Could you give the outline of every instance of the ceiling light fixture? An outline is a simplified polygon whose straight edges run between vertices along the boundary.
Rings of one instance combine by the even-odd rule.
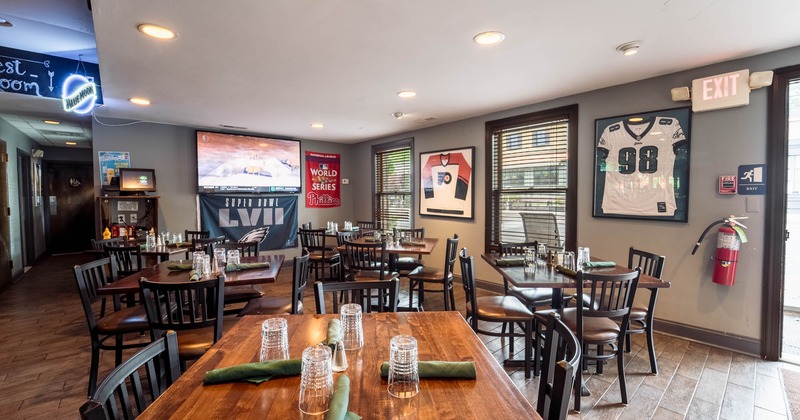
[[[77,145],[77,142],[71,141],[66,141],[65,144],[68,145],[72,146]]]
[[[175,32],[165,27],[153,24],[141,24],[137,27],[140,32],[152,37],[159,39],[168,40],[176,38],[177,36]]]
[[[309,125],[312,126],[310,127],[317,129],[325,128],[323,123],[316,122]]]
[[[404,114],[401,112],[394,112],[392,115],[394,118],[399,119],[403,118]]]
[[[504,40],[505,36],[502,32],[496,31],[488,31],[477,34],[473,38],[474,42],[480,45],[494,45],[499,43]]]
[[[135,97],[133,97],[128,99],[131,103],[143,106],[147,106],[150,105],[150,100],[146,99],[147,98]]]
[[[0,27],[11,27],[14,25],[10,21],[4,18],[0,18]]]
[[[641,122],[645,119],[641,117],[631,117],[633,118],[629,118],[629,122]]]
[[[44,120],[43,121],[45,124],[58,125],[61,123],[59,121],[51,120]]]
[[[397,93],[397,96],[401,98],[409,98],[414,97],[418,94],[414,91],[407,90],[405,91],[401,91]]]
[[[622,52],[626,56],[633,55],[637,53],[641,45],[640,41],[632,41],[619,45],[615,50]]]

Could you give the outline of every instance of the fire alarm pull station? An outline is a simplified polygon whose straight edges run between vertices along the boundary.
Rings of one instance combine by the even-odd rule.
[[[737,175],[729,175],[727,176],[719,176],[719,194],[735,194],[737,191]]]

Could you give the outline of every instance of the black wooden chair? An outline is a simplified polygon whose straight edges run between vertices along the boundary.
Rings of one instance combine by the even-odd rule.
[[[658,374],[657,360],[655,353],[653,334],[653,317],[655,309],[658,292],[659,288],[651,288],[648,304],[634,303],[631,309],[630,318],[630,324],[627,331],[626,342],[626,351],[630,353],[630,334],[646,334],[647,346],[650,360],[651,370],[652,374]],[[633,269],[637,267],[641,269],[642,274],[661,279],[663,273],[665,261],[665,256],[661,256],[656,254],[630,247],[628,261],[628,268]]]
[[[136,306],[122,308],[118,296],[107,296],[98,294],[98,289],[109,284],[116,275],[117,270],[115,261],[107,257],[96,261],[74,266],[74,272],[82,304],[89,328],[92,349],[88,395],[92,395],[95,391],[99,366],[100,350],[114,350],[116,366],[122,362],[122,349],[142,347],[147,344],[142,342],[125,344],[123,340],[124,334],[133,333],[143,333],[149,331],[149,326],[144,307]],[[110,298],[113,303],[113,311],[107,309],[107,302]],[[99,314],[92,306],[100,301]],[[114,345],[107,343],[110,339],[114,339]]]
[[[547,317],[545,324],[542,371],[539,381],[536,411],[546,420],[566,420],[568,411],[570,394],[574,386],[577,371],[580,367],[581,355],[581,347],[577,338],[567,326],[561,320],[557,312],[551,312]]]
[[[210,237],[210,231],[199,231],[185,230],[184,239],[185,242],[193,244],[194,239],[206,239]],[[186,259],[190,259],[193,251],[193,247],[186,251]]]
[[[309,256],[310,268],[314,273],[314,277],[316,281],[339,281],[341,276],[340,269],[341,268],[339,252],[335,249],[327,248],[325,242],[326,232],[324,228],[321,229],[299,229],[298,233],[300,237],[301,246],[309,251]]]
[[[180,377],[181,373],[178,352],[177,336],[175,332],[170,331],[135,354],[111,372],[91,395],[89,400],[80,407],[79,411],[81,418],[87,420],[134,419]]]
[[[356,281],[332,283],[315,282],[314,288],[316,308],[318,314],[326,314],[325,292],[332,292],[333,313],[338,313],[340,300],[344,303],[357,303],[361,305],[363,312],[397,312],[397,297],[399,293],[399,279],[395,278],[387,281],[376,280],[368,281]]]
[[[444,265],[442,269],[431,267],[420,267],[409,273],[407,276],[409,280],[409,310],[412,310],[414,290],[418,293],[418,310],[423,310],[425,297],[425,293],[443,293],[444,310],[457,310],[456,307],[453,289],[453,271],[458,254],[458,243],[459,239],[456,233],[452,239],[448,238],[445,253]],[[427,285],[440,286],[436,288],[428,288]]]
[[[347,276],[347,280],[355,281],[388,280],[398,278],[398,273],[389,271],[387,262],[388,256],[386,252],[386,242],[364,243],[344,241],[346,265],[349,271]]]
[[[190,250],[186,253],[201,251],[205,252],[208,255],[213,255],[214,248],[223,244],[226,242],[226,235],[221,235],[216,237],[200,238],[192,239],[191,243],[192,243]]]
[[[92,249],[99,251],[103,250],[105,245],[114,246],[121,246],[125,238],[119,237],[113,237],[113,238],[97,240],[98,239],[91,239],[91,243]]]
[[[230,250],[239,250],[240,257],[258,257],[260,254],[259,243],[254,241],[248,241],[246,242],[225,242],[221,244],[215,245],[215,248],[221,248],[226,250],[226,252]]]
[[[467,256],[467,249],[463,248],[459,255],[462,282],[465,291],[466,305],[466,319],[475,333],[509,338],[509,354],[514,354],[514,338],[523,337],[525,344],[525,355],[524,366],[526,379],[531,377],[532,342],[531,337],[534,315],[517,298],[510,296],[489,296],[477,297],[475,287],[474,264],[472,256]],[[490,330],[482,330],[479,325],[479,321],[494,323],[510,324],[509,332]],[[523,334],[514,333],[514,324],[522,324]]]
[[[363,237],[363,231],[357,230],[353,230],[349,231],[343,231],[337,232],[337,245],[340,249],[345,246],[345,242],[352,241],[359,238]],[[350,271],[347,259],[346,254],[342,255],[340,251],[340,262],[342,265],[340,271],[341,281],[346,281],[350,280]]]
[[[356,226],[358,226],[360,230],[375,230],[376,228],[376,223],[373,221],[356,221]]]
[[[303,249],[302,256],[293,258],[292,285],[292,291],[290,296],[267,296],[249,301],[247,305],[239,312],[239,316],[252,315],[287,314],[303,314],[304,310],[303,305],[303,300],[307,281],[309,266],[309,255],[308,250]]]
[[[405,277],[411,272],[420,267],[424,266],[422,259],[423,258],[422,254],[418,254],[416,257],[412,256],[397,256],[394,262],[394,266],[401,277]],[[394,228],[394,237],[398,239],[403,236],[408,239],[416,240],[420,240],[425,237],[424,228],[406,229],[402,229]]]
[[[104,245],[103,248],[105,256],[112,258],[116,262],[118,276],[125,277],[137,273],[145,268],[143,259],[141,253],[141,249],[138,245],[126,246],[114,246]],[[112,279],[116,280],[117,278]]]

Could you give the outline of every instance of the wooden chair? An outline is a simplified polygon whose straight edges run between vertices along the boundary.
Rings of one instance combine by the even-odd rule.
[[[214,248],[223,244],[226,242],[226,235],[221,235],[221,236],[205,238],[200,238],[192,239],[191,244],[192,242],[191,248],[187,251],[187,255],[191,252],[203,251],[208,255],[213,255]]]
[[[124,277],[137,273],[145,268],[143,259],[141,253],[141,249],[138,245],[128,246],[114,246],[104,245],[103,248],[105,256],[112,258],[115,262],[117,267],[117,276]],[[118,277],[114,277],[112,281],[116,280]]]
[[[226,286],[225,291],[225,306],[242,303],[247,303],[255,299],[263,298],[264,292],[260,285],[250,285]],[[214,245],[214,248],[221,248],[227,250],[239,250],[241,257],[259,257],[259,243],[254,241],[247,242],[226,242]],[[235,314],[239,314],[243,308],[225,308],[224,315]]]
[[[352,241],[359,238],[363,237],[363,231],[359,230],[355,230],[356,231],[337,232],[337,246],[340,248],[345,246],[345,242]],[[344,256],[340,256],[340,262],[342,265],[340,271],[340,281],[346,281],[350,280],[350,271],[346,256],[346,253]]]
[[[530,242],[535,241],[546,244],[549,248],[562,248],[563,245],[562,238],[559,232],[558,225],[555,213],[547,212],[520,212],[523,223],[523,228],[525,236],[525,241]]]
[[[229,250],[239,250],[240,256],[243,257],[258,257],[260,254],[259,243],[254,241],[250,241],[246,242],[225,242],[221,244],[216,245],[215,248],[221,248],[226,250],[226,252]]]
[[[314,228],[312,226],[312,222],[307,222],[302,224],[301,225],[301,229],[306,229],[306,230]]]
[[[303,300],[307,281],[309,266],[309,254],[308,250],[304,249],[302,255],[293,259],[292,284],[292,291],[290,296],[267,296],[249,301],[247,305],[239,312],[239,316],[252,315],[287,314],[303,314],[304,310],[303,305]]]
[[[326,314],[324,292],[332,292],[333,313],[339,313],[338,305],[342,296],[342,303],[360,303],[363,312],[397,312],[397,297],[399,293],[399,279],[394,278],[388,281],[375,280],[371,281],[359,281],[332,283],[315,282],[314,288],[316,308],[318,314]],[[377,304],[372,304],[373,299],[377,299]]]
[[[422,254],[418,254],[416,257],[412,256],[397,256],[394,262],[394,267],[403,278],[411,272],[420,267],[424,266],[422,259]],[[420,240],[424,238],[424,228],[408,229],[402,229],[394,228],[394,237],[399,238],[403,235],[409,239],[413,239]]]
[[[88,420],[125,419],[133,419],[140,414],[173,383],[180,377],[181,373],[178,352],[177,336],[175,332],[169,331],[163,336],[135,354],[129,359],[114,369],[103,381],[87,402],[82,405],[79,410],[82,419]]]
[[[517,298],[509,296],[489,296],[477,297],[475,287],[474,264],[472,256],[467,257],[467,249],[463,248],[459,255],[461,275],[466,301],[466,319],[475,333],[509,338],[509,354],[514,354],[514,338],[523,337],[525,344],[525,352],[524,369],[526,378],[531,378],[531,366],[532,348],[531,337],[534,314],[523,305]],[[508,332],[491,330],[481,330],[478,321],[506,324],[512,325]],[[523,334],[514,333],[514,324],[522,324]]]
[[[340,256],[337,250],[326,247],[325,242],[326,232],[323,227],[322,229],[300,229],[298,233],[300,237],[301,246],[309,251],[309,256],[310,268],[314,273],[315,281],[339,281],[340,277]]]
[[[88,395],[92,395],[95,391],[99,366],[100,350],[114,350],[116,366],[122,362],[122,349],[141,347],[148,343],[136,343],[124,344],[123,335],[129,333],[141,333],[149,331],[149,326],[144,308],[139,306],[121,308],[119,299],[115,296],[106,297],[97,293],[98,289],[109,284],[117,274],[116,262],[109,257],[73,267],[81,301],[88,324],[92,349]],[[106,299],[111,299],[113,303],[113,311],[106,312]],[[101,301],[99,314],[96,314],[92,305]],[[113,338],[113,345],[106,342]]]
[[[101,251],[103,250],[105,245],[112,246],[121,246],[125,238],[119,237],[112,237],[114,238],[97,240],[98,239],[91,239],[91,243],[92,249],[96,250]]]
[[[398,273],[389,271],[387,261],[386,242],[362,243],[344,241],[346,265],[349,271],[347,279],[354,281],[388,280],[398,278]]]
[[[199,231],[185,230],[184,241],[192,244],[192,248],[188,249],[186,252],[186,259],[190,259],[193,251],[194,245],[194,239],[206,239],[210,237],[210,231]]]
[[[356,226],[358,226],[360,230],[365,230],[363,229],[370,230],[375,230],[376,228],[376,223],[373,221],[356,221]]]
[[[648,291],[650,291],[650,296],[647,306],[639,303],[634,303],[631,309],[630,318],[630,324],[626,336],[626,351],[630,353],[630,334],[646,334],[647,344],[652,374],[658,374],[658,370],[653,339],[653,317],[659,288],[653,288]],[[663,272],[666,257],[630,247],[628,261],[628,269],[640,268],[643,274],[656,278],[661,279]]]
[[[570,393],[574,385],[577,370],[580,369],[581,347],[577,338],[567,326],[561,321],[558,313],[552,311],[547,317],[545,324],[543,360],[542,373],[539,380],[536,411],[546,420],[565,420],[568,412]]]
[[[178,349],[183,371],[187,360],[198,359],[215,343],[220,339],[224,331],[223,318],[224,286],[224,276],[218,276],[218,278],[189,282],[166,283],[149,281],[144,278],[139,280],[151,332],[154,338],[160,336],[164,331],[173,330],[178,333]],[[231,326],[233,321],[226,326]]]
[[[439,269],[434,267],[420,267],[411,272],[407,276],[409,279],[409,309],[412,310],[413,294],[416,290],[418,294],[418,310],[423,310],[423,306],[425,297],[425,293],[442,293],[444,302],[444,310],[457,310],[453,290],[453,271],[458,253],[458,243],[459,239],[456,233],[452,239],[448,238],[445,253],[445,259],[443,269]],[[426,288],[427,284],[439,285],[442,289],[434,289]]]

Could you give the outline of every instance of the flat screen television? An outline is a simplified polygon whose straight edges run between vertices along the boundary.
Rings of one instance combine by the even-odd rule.
[[[202,193],[243,192],[266,193],[299,193],[301,189],[301,154],[299,141],[264,137],[201,131],[197,131],[198,190]]]
[[[154,169],[132,168],[119,168],[119,189],[121,193],[130,193],[143,195],[146,192],[156,192],[156,178]]]

